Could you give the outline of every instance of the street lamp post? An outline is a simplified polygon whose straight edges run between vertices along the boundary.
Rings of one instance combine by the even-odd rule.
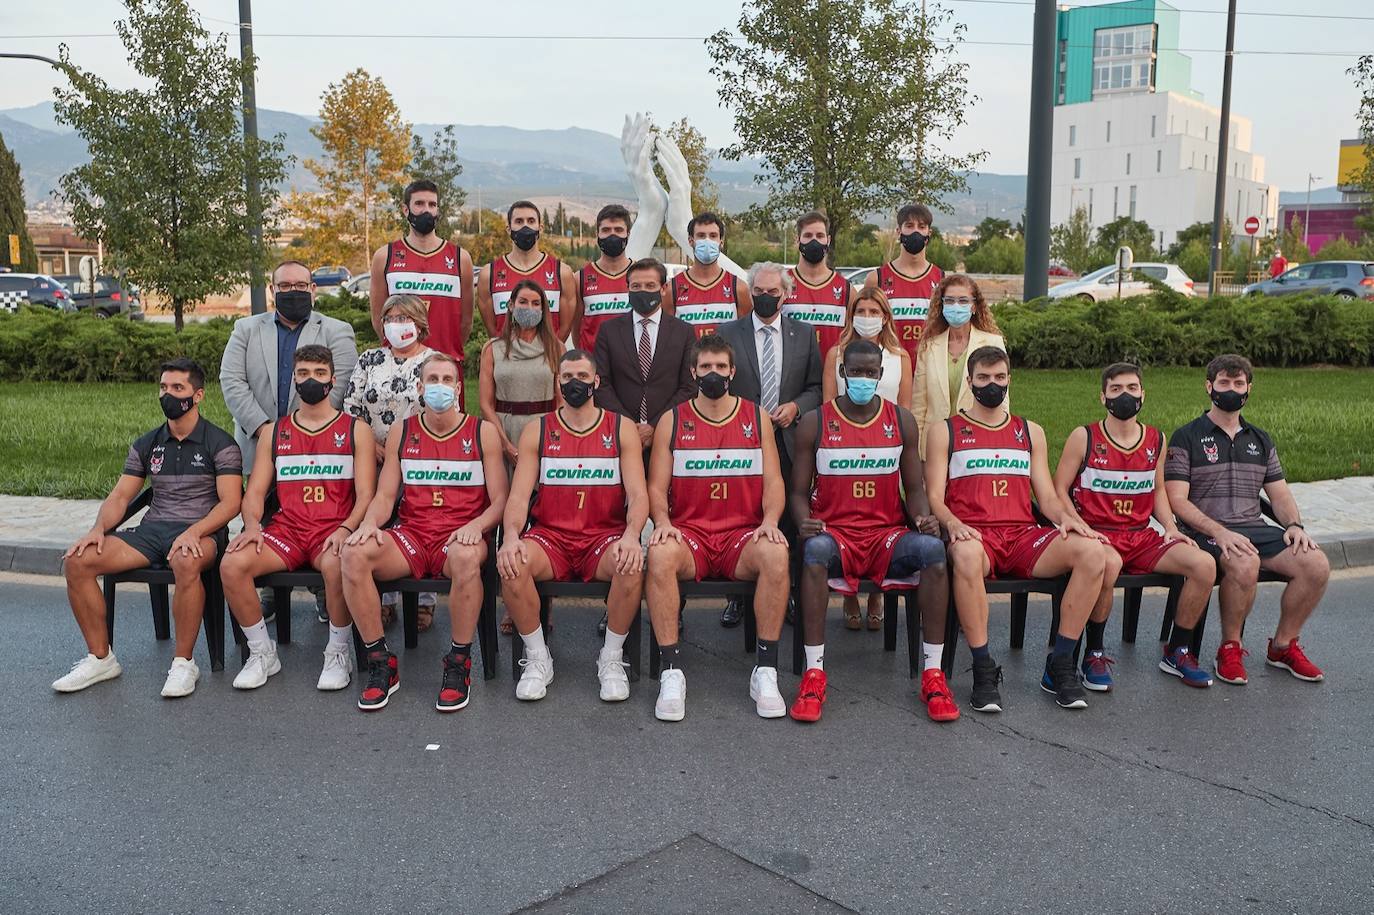
[[[261,247],[261,193],[259,176],[256,169],[257,155],[257,116],[255,98],[255,72],[256,64],[252,46],[251,0],[239,0],[239,20],[241,59],[245,65],[242,83],[243,102],[242,113],[243,132],[248,153],[245,172],[247,206],[250,234],[256,251]],[[260,266],[253,265],[250,280],[250,305],[252,314],[266,313],[266,295]]]
[[[1312,186],[1315,181],[1323,179],[1319,176],[1315,176],[1309,173],[1308,178],[1303,234],[1303,242],[1305,247],[1308,246]]]
[[[1217,174],[1215,183],[1211,254],[1208,277],[1209,295],[1215,288],[1215,276],[1221,266],[1223,248],[1224,202],[1229,146],[1229,129],[1236,18],[1236,0],[1229,0],[1220,121],[1217,162]],[[1224,240],[1228,247],[1231,242],[1230,238]]]

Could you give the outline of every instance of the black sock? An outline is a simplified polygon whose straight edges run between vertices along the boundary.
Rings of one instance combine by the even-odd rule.
[[[1056,656],[1061,655],[1067,656],[1072,654],[1078,640],[1061,634],[1056,634],[1055,639],[1055,644],[1052,650],[1052,655]]]
[[[1091,619],[1087,621],[1085,632],[1086,638],[1086,650],[1091,651],[1102,651],[1104,647],[1104,637],[1107,620],[1098,622]]]
[[[466,643],[462,644],[455,642],[451,642],[449,653],[457,655],[469,655],[471,651],[472,643]]]
[[[664,670],[677,668],[681,669],[680,658],[680,649],[677,643],[669,645],[660,644],[659,652],[660,660],[660,668]]]
[[[1170,654],[1178,648],[1183,647],[1190,646],[1193,636],[1193,629],[1180,627],[1176,624],[1172,627],[1172,632],[1168,644],[1167,649]]]
[[[757,639],[756,643],[757,649],[757,666],[764,668],[777,668],[778,640],[771,640]]]
[[[388,650],[386,644],[385,636],[371,643],[364,643],[364,649],[369,652],[379,649],[384,652]]]
[[[990,658],[990,653],[988,647],[988,643],[985,642],[982,646],[974,646],[970,645],[970,651],[974,661],[986,658]]]

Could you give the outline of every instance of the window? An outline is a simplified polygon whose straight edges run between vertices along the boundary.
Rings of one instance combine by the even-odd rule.
[[[1203,170],[1206,171],[1210,170],[1209,167],[1210,159],[1209,161],[1209,156],[1205,154],[1204,157],[1204,161]]]
[[[1093,94],[1133,90],[1148,89],[1153,86],[1153,65],[1155,50],[1155,24],[1148,24],[1096,30],[1094,34],[1093,63]]]
[[[1208,125],[1204,125],[1204,140],[1208,140],[1209,136],[1210,126]]]
[[[1132,219],[1136,219],[1137,186],[1133,185],[1129,187],[1129,217]]]
[[[1157,115],[1151,115],[1151,124],[1150,135],[1153,139],[1156,135],[1156,127]]]
[[[1076,145],[1076,125],[1071,124],[1069,127],[1069,134],[1068,145],[1071,147]]]
[[[1319,263],[1313,265],[1311,279],[1318,280],[1344,279],[1346,272],[1346,265],[1341,263]]]
[[[1119,186],[1113,188],[1113,219],[1119,218]]]
[[[1068,43],[1066,39],[1061,39],[1058,44],[1058,57],[1057,78],[1058,86],[1057,103],[1061,105],[1065,103],[1066,95],[1065,85],[1067,76],[1067,49]]]
[[[1196,168],[1196,151],[1192,151],[1190,159],[1190,168]]]
[[[1127,175],[1129,176],[1131,172],[1132,155],[1128,152],[1126,155],[1126,165],[1125,170]]]
[[[1081,159],[1076,157],[1074,160],[1074,178],[1077,179],[1081,177]]]
[[[1094,195],[1093,190],[1090,186],[1089,191],[1089,195],[1088,212],[1090,225],[1093,220],[1093,205]]]
[[[1111,143],[1111,122],[1109,119],[1106,123],[1106,142]]]
[[[1156,169],[1157,173],[1162,172],[1162,149],[1157,151],[1156,160]]]
[[[1162,282],[1167,279],[1168,271],[1166,267],[1160,266],[1146,265],[1148,266],[1139,266],[1134,269],[1147,276]]]

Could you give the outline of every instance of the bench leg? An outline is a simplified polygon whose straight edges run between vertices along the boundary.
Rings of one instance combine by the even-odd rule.
[[[1126,643],[1135,643],[1143,588],[1130,588],[1125,591],[1123,599],[1122,628],[1122,641]]]
[[[407,650],[416,648],[418,641],[418,607],[419,593],[411,591],[402,591],[404,645]],[[280,626],[282,616],[278,615],[278,625]]]
[[[113,576],[107,575],[102,577],[102,584],[106,613],[107,639],[112,647],[113,645],[114,619],[116,588],[116,583]]]
[[[641,601],[628,629],[624,653],[625,658],[629,666],[628,673],[630,682],[638,682],[640,678],[640,672],[642,648],[642,641],[643,601]]]
[[[1011,625],[1010,640],[1010,648],[1019,650],[1023,648],[1028,599],[1028,595],[1024,593],[1011,594],[1010,621]]]
[[[205,592],[204,625],[207,648],[211,661],[211,672],[223,671],[225,663],[225,646],[224,633],[225,601],[218,575],[212,571],[203,575],[203,585]]]
[[[660,673],[660,647],[658,642],[652,624],[650,620],[649,631],[649,647],[650,657],[649,661],[650,675],[651,679],[655,680],[659,679]]]
[[[750,595],[737,598],[743,602],[744,622],[744,652],[749,655],[757,650],[757,621],[754,609],[754,596]]]
[[[1201,649],[1207,620],[1210,610],[1212,601],[1209,595],[1208,605],[1204,609],[1202,614],[1193,630],[1193,634],[1190,646],[1195,658],[1201,658]]]
[[[954,600],[952,587],[951,586],[949,602],[947,608],[944,645],[942,655],[941,667],[947,677],[952,676],[960,630],[956,606]]]
[[[1058,593],[1051,596],[1052,610],[1052,616],[1047,639],[1047,648],[1053,648],[1055,644],[1061,618],[1061,607],[1062,597]]]
[[[480,654],[483,670],[483,680],[487,681],[495,678],[495,663],[497,646],[496,617],[496,596],[495,589],[490,582],[486,581],[488,577],[484,568],[484,587],[478,623],[477,632],[480,643]]]
[[[1166,600],[1165,611],[1165,617],[1166,623],[1171,629],[1173,620],[1176,615],[1178,602],[1181,592],[1181,584],[1175,584],[1169,588]],[[1167,641],[1169,633],[1162,637],[1160,641]]]
[[[897,608],[899,595],[897,591],[888,591],[883,594],[884,616],[884,651],[895,652],[897,636]]]
[[[792,633],[791,637],[792,645],[792,667],[794,675],[800,676],[804,671],[805,664],[803,622],[800,601],[796,605],[796,620],[791,627]]]
[[[355,625],[351,627],[353,644],[355,655],[355,667],[359,674],[366,670],[367,664],[367,655],[364,642]]]
[[[158,641],[164,641],[171,638],[169,593],[167,585],[149,584],[149,590],[150,602],[152,606],[155,636]]]
[[[921,644],[923,635],[916,591],[905,591],[904,600],[909,658],[909,672],[912,679],[916,680],[921,676],[924,668],[924,661]]]

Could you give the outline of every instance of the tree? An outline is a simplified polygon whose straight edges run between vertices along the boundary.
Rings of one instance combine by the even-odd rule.
[[[22,179],[17,162],[0,135],[0,262],[19,272],[35,272],[37,268],[37,258],[32,241],[27,232]],[[19,261],[11,262],[8,235],[19,236]]]
[[[1011,238],[1004,236],[996,236],[989,239],[974,252],[965,256],[965,267],[970,273],[991,274],[1019,274],[1024,271],[1025,255],[1024,238]]]
[[[375,238],[390,230],[395,221],[392,192],[398,183],[403,184],[411,161],[412,134],[410,125],[402,120],[397,105],[382,81],[360,68],[349,73],[338,83],[331,83],[323,94],[319,124],[310,131],[323,144],[324,160],[306,159],[304,164],[319,184],[318,193],[292,193],[288,209],[304,225],[302,255],[309,265],[341,263],[359,268],[369,262]]]
[[[1356,85],[1360,92],[1360,101],[1356,117],[1365,153],[1362,167],[1356,173],[1355,182],[1370,201],[1374,201],[1374,55],[1359,56],[1357,63],[1346,72],[1356,78]],[[1370,209],[1356,218],[1356,224],[1367,231],[1374,232],[1374,203]]]
[[[453,220],[457,217],[466,201],[466,193],[457,181],[463,169],[459,161],[454,124],[439,128],[427,143],[418,133],[412,137],[411,157],[407,176],[392,187],[399,231],[406,232],[409,228],[404,217],[400,213],[405,185],[409,180],[428,179],[438,186],[439,208],[435,231],[441,238],[448,239],[454,232]]]
[[[726,214],[721,212],[718,185],[707,176],[713,156],[702,133],[684,117],[664,128],[662,132],[676,143],[686,163],[691,185],[691,208],[693,214],[712,212],[726,220]],[[665,225],[656,242],[661,247],[668,247],[675,244]],[[660,165],[655,161],[654,170],[660,185],[667,187],[667,179]],[[768,222],[767,214],[754,213],[753,222],[759,226]],[[685,233],[686,225],[678,227]]]
[[[966,248],[966,256],[974,253],[985,243],[994,238],[1009,238],[1012,234],[1012,223],[1008,220],[992,217],[986,217],[975,227],[974,236]]]
[[[948,194],[967,189],[965,174],[986,156],[983,152],[956,155],[936,150],[949,146],[976,98],[967,91],[967,66],[954,58],[965,28],[937,5],[924,15],[918,0],[750,0],[742,11],[736,32],[721,30],[706,40],[721,103],[733,112],[737,142],[720,150],[725,159],[759,156],[765,166],[755,181],[770,188],[766,206],[781,219],[813,208],[827,213],[836,237],[853,227],[864,215],[916,200],[938,210]]]
[[[1101,249],[1109,260],[1114,259],[1118,248],[1124,245],[1131,247],[1135,260],[1145,260],[1154,255],[1154,233],[1147,223],[1126,216],[1122,216],[1100,227],[1097,234],[1097,247]]]
[[[114,90],[98,77],[73,65],[64,46],[60,61],[70,87],[56,90],[55,115],[84,138],[91,160],[64,175],[58,185],[79,233],[102,242],[108,257],[133,282],[171,302],[178,331],[185,311],[211,295],[224,294],[266,272],[270,240],[276,233],[275,204],[286,167],[281,136],[246,144],[241,132],[242,80],[250,66],[229,53],[224,35],[211,37],[185,0],[126,0],[128,18],[115,24],[132,66],[149,88]],[[254,242],[249,221],[245,176],[251,167],[261,180],[262,241]]]
[[[1084,274],[1103,264],[1111,256],[1104,256],[1092,242],[1093,232],[1086,207],[1080,207],[1074,210],[1067,222],[1051,229],[1050,253],[1052,257],[1076,273]]]
[[[1178,232],[1175,242],[1168,247],[1166,255],[1169,260],[1174,261],[1179,257],[1181,252],[1193,242],[1198,241],[1202,242],[1204,249],[1210,249],[1211,237],[1213,224],[1209,222],[1196,222]]]
[[[1287,261],[1293,264],[1306,263],[1314,258],[1304,239],[1305,235],[1303,221],[1297,214],[1292,214],[1288,227],[1284,230],[1280,240],[1280,247]]]

